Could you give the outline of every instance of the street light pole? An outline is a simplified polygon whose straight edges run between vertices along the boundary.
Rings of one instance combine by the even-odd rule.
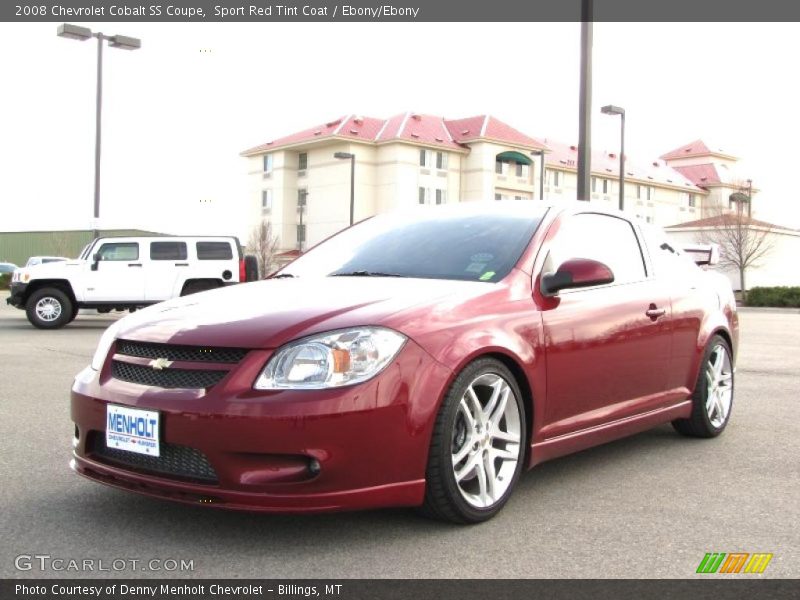
[[[544,158],[545,154],[544,150],[539,150],[537,151],[532,151],[531,154],[539,157],[540,162],[539,167],[540,174],[539,175],[539,200],[544,200],[543,194],[544,192]]]
[[[579,131],[577,187],[577,199],[583,201],[589,201],[589,190],[591,166],[591,115],[592,89],[592,72],[593,0],[581,0],[581,48],[579,102]]]
[[[102,33],[98,33],[94,35],[97,39],[97,65],[96,88],[96,125],[95,148],[94,198],[93,227],[93,240],[98,238],[100,198],[100,170],[101,154],[102,102],[103,44],[104,38]]]
[[[103,49],[103,42],[108,41],[111,47],[127,50],[135,50],[141,48],[141,41],[136,38],[120,35],[106,36],[101,32],[93,32],[88,28],[64,23],[58,27],[57,36],[84,42],[93,37],[97,39],[96,101],[95,162],[94,185],[93,239],[98,238],[98,231],[100,196],[101,130],[102,101]]]
[[[625,109],[614,105],[608,105],[601,108],[601,113],[609,115],[619,115],[621,118],[621,134],[619,164],[619,210],[624,211],[625,171]]]
[[[344,152],[334,152],[334,157],[338,159],[349,159],[351,163],[350,176],[350,208],[349,221],[351,227],[354,223],[354,188],[355,166],[355,154]]]

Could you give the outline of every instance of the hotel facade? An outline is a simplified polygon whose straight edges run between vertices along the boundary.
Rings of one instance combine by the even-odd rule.
[[[242,152],[247,161],[252,221],[269,220],[287,258],[312,246],[350,224],[351,205],[351,155],[355,156],[353,208],[354,222],[400,207],[486,200],[575,200],[577,192],[577,147],[554,140],[533,138],[489,115],[455,119],[406,112],[386,119],[350,115],[265,143]],[[734,175],[736,157],[710,147],[698,140],[649,161],[625,160],[625,212],[664,227],[707,217],[713,211],[732,209],[734,202],[746,202],[756,192]],[[592,157],[590,203],[616,209],[619,195],[619,156],[612,152],[595,151]]]

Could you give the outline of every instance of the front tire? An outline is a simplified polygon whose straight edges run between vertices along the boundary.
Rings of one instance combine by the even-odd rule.
[[[26,303],[26,314],[29,321],[33,326],[42,329],[56,329],[62,327],[71,321],[74,307],[67,294],[56,288],[43,288],[33,292],[29,297]]]
[[[489,519],[499,512],[509,498],[522,470],[525,455],[526,433],[526,422],[521,392],[513,374],[500,361],[487,358],[474,361],[462,371],[451,386],[443,402],[437,417],[432,438],[426,475],[426,497],[421,511],[428,516],[457,523],[479,523]]]
[[[687,436],[709,438],[718,436],[725,428],[729,421],[733,402],[734,386],[734,377],[731,348],[723,337],[715,334],[709,342],[706,348],[692,399],[692,415],[687,419],[680,419],[672,422],[674,428],[680,433]]]

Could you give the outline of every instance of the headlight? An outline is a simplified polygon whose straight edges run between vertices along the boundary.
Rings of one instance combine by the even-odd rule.
[[[114,343],[119,327],[120,321],[117,321],[105,330],[101,337],[91,362],[91,368],[96,371],[100,371],[113,343]]]
[[[363,327],[315,335],[289,344],[279,349],[271,358],[254,385],[255,389],[265,390],[278,389],[320,389],[344,386],[363,382],[378,374],[395,357],[406,341],[406,337],[394,331],[378,327]]]

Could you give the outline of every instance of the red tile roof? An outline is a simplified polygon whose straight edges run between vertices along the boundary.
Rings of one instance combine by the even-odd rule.
[[[670,167],[663,161],[657,160],[649,163],[635,162],[626,155],[625,166],[626,177],[646,182],[651,181],[655,183],[681,188],[694,192],[704,192],[689,179],[683,175],[675,168]],[[577,146],[545,139],[544,141],[552,151],[544,156],[546,165],[572,170],[577,168]],[[591,171],[593,175],[609,177],[618,177],[619,171],[619,158],[618,153],[594,150],[591,159]]]
[[[733,213],[724,213],[719,215],[672,225],[665,227],[665,229],[710,227],[711,228],[734,224],[737,218]],[[789,228],[753,218],[749,218],[743,214],[743,221],[755,226],[766,228],[788,231],[797,231],[799,230]]]
[[[468,150],[468,143],[484,139],[532,149],[548,149],[543,143],[522,133],[493,117],[485,115],[455,120],[447,120],[442,117],[408,112],[385,119],[348,115],[324,124],[301,131],[243,151],[242,155],[255,155],[282,147],[309,142],[323,138],[354,139],[372,143],[378,143],[399,140],[460,150]]]
[[[736,159],[732,156],[721,149],[711,149],[706,143],[701,140],[696,140],[664,154],[659,158],[666,160],[676,159],[693,156],[703,156],[718,155]]]
[[[722,180],[714,164],[710,163],[682,166],[676,166],[672,167],[696,185],[701,186],[712,184],[722,183]]]

